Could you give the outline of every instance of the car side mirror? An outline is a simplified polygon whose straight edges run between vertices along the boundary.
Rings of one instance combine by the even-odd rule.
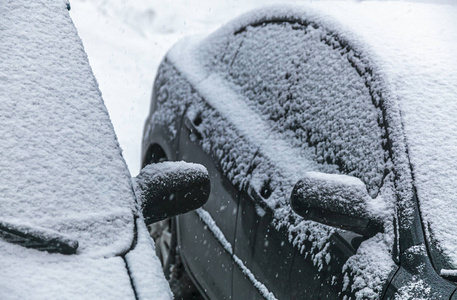
[[[293,190],[291,196],[291,207],[296,213],[306,219],[312,220],[326,225],[354,232],[359,234],[367,238],[371,237],[378,233],[383,231],[383,223],[380,217],[373,213],[374,209],[370,209],[375,201],[368,193],[365,184],[360,180],[351,176],[319,173],[315,172],[308,172],[304,178],[298,181]]]
[[[146,225],[168,218],[191,211],[200,207],[207,202],[210,192],[210,181],[208,173],[204,166],[197,164],[182,162],[162,162],[148,165],[141,170],[139,175],[135,179],[136,186],[135,188],[137,196],[140,198],[142,211]]]

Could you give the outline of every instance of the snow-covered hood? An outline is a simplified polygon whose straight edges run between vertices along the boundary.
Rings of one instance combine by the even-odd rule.
[[[68,256],[60,254],[52,254],[5,243],[1,241],[0,246],[0,265],[2,269],[0,288],[1,299],[135,299],[134,294],[124,260],[120,257],[102,258],[91,258],[79,255]]]
[[[404,152],[395,154],[397,171],[401,173],[397,188],[402,193],[401,199],[412,198],[413,177],[427,234],[437,242],[451,266],[457,267],[457,184],[457,124],[454,120],[457,116],[457,5],[396,2],[380,2],[368,1],[359,3],[319,2],[303,6],[275,6],[254,11],[243,15],[206,38],[198,37],[185,40],[175,46],[167,56],[191,82],[203,89],[212,84],[208,57],[216,57],[217,44],[223,45],[227,43],[224,37],[251,24],[274,20],[298,20],[317,24],[350,44],[360,55],[365,65],[371,66],[378,85],[374,88],[382,93],[385,99],[392,128],[397,131],[393,133],[394,151]],[[221,95],[215,99],[227,99]],[[213,105],[222,105],[223,100]]]
[[[75,298],[98,299],[103,298],[122,299],[135,298],[125,261],[120,255],[124,254],[134,246],[136,202],[132,188],[131,177],[124,160],[106,109],[77,32],[69,16],[65,2],[53,0],[27,1],[0,1],[0,135],[2,139],[0,146],[0,221],[7,222],[54,231],[80,243],[75,255],[53,254],[23,247],[0,240],[0,298],[29,299]]]

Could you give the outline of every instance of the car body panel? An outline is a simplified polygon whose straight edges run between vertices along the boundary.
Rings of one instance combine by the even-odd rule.
[[[190,213],[179,217],[178,228],[181,238],[177,241],[181,248],[181,254],[183,258],[194,272],[196,274],[208,274],[213,272],[219,276],[211,276],[211,282],[205,281],[202,287],[207,293],[210,298],[230,298],[232,291],[232,275],[233,265],[231,254],[219,245],[218,240],[211,235],[208,231],[203,228],[207,225],[202,223],[197,213]],[[211,191],[209,200],[202,208],[218,220],[217,225],[229,243],[234,246],[235,239],[236,217],[238,205],[237,200],[237,191],[232,186],[227,184],[229,181],[221,175],[213,158],[204,152],[199,145],[200,139],[205,139],[204,136],[197,137],[198,133],[188,127],[195,129],[192,125],[183,125],[180,136],[180,148],[178,159],[181,160],[203,164],[207,168],[211,182]],[[185,118],[184,124],[189,124],[190,120]],[[199,261],[201,257],[204,261]]]
[[[146,226],[142,218],[136,218],[137,234],[137,241],[135,247],[125,254],[125,260],[131,280],[137,299],[156,299],[158,300],[173,299],[169,285],[164,276],[160,262],[155,252],[155,246],[153,241],[150,237]]]

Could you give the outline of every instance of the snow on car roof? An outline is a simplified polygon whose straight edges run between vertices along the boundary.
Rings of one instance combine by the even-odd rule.
[[[410,207],[413,191],[410,163],[423,219],[426,224],[428,237],[433,236],[452,266],[457,267],[457,237],[454,233],[457,229],[457,190],[454,183],[457,178],[457,126],[453,119],[457,114],[457,28],[457,7],[450,5],[440,5],[420,3],[380,2],[367,1],[359,3],[321,2],[300,6],[275,6],[254,11],[241,16],[206,38],[200,37],[186,39],[177,45],[169,52],[168,57],[175,67],[184,75],[202,96],[226,118],[237,126],[245,138],[253,139],[261,144],[265,140],[269,140],[265,149],[270,159],[286,166],[285,174],[291,175],[292,183],[306,170],[323,171],[308,161],[296,161],[300,154],[294,150],[285,149],[283,140],[268,146],[276,137],[256,114],[256,110],[245,104],[244,96],[213,70],[217,59],[222,60],[217,54],[228,45],[228,36],[232,36],[250,24],[260,24],[266,21],[300,20],[315,24],[348,44],[360,57],[361,68],[369,67],[371,71],[364,74],[372,84],[373,97],[382,94],[392,141],[393,161],[397,171],[396,187],[405,209]],[[386,278],[391,262],[389,251],[390,236],[377,236],[363,243],[358,253],[345,264],[358,277],[351,289],[358,289],[357,297],[370,297],[380,292],[377,285]],[[277,206],[274,195],[268,200],[272,208],[276,208],[276,217],[286,219],[290,211],[286,206]],[[379,269],[364,269],[370,259]],[[288,228],[293,231],[302,225],[296,224]],[[353,53],[344,53],[349,59]],[[366,256],[371,251],[376,254]],[[373,279],[379,283],[372,285]]]

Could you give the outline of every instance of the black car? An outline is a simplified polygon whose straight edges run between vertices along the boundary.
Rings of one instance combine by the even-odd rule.
[[[211,195],[202,209],[163,222],[151,228],[165,272],[178,296],[190,295],[176,288],[188,275],[205,299],[372,299],[451,299],[456,291],[457,272],[455,235],[457,138],[455,134],[457,75],[455,22],[457,11],[454,6],[408,3],[365,2],[361,3],[317,3],[308,7],[272,7],[254,11],[240,17],[209,36],[189,38],[174,46],[162,62],[155,81],[150,113],[145,125],[143,144],[143,166],[168,159],[198,162],[206,166],[211,177]]]

